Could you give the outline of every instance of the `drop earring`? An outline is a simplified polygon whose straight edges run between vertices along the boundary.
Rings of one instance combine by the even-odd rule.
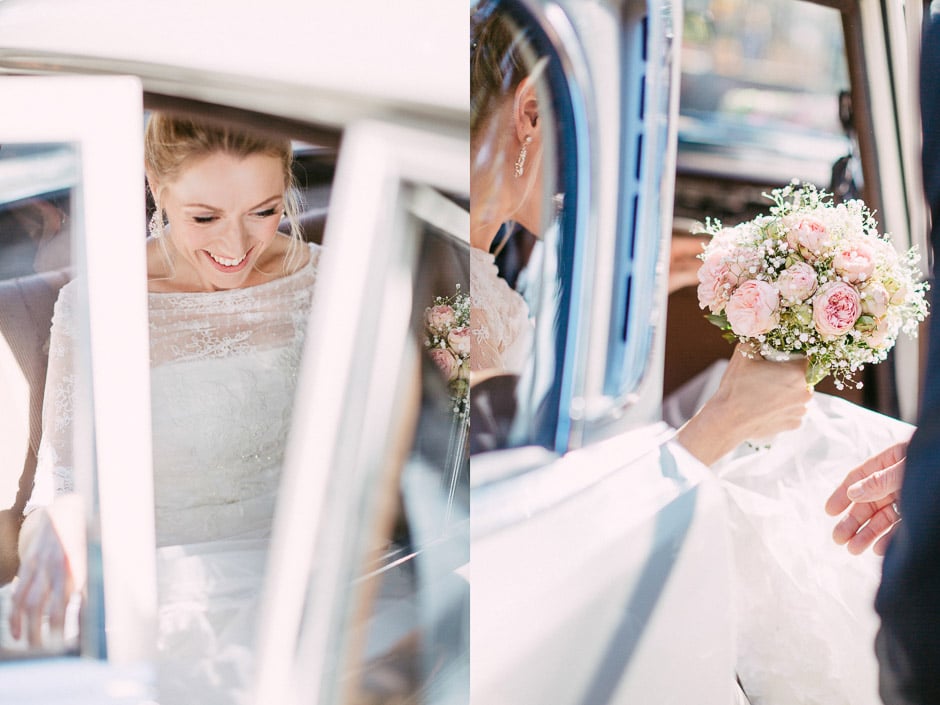
[[[526,136],[523,143],[515,164],[514,173],[515,178],[521,178],[524,174],[524,167],[527,156],[527,147],[532,141],[532,136]]]
[[[158,238],[162,237],[164,233],[164,223],[162,210],[157,206],[150,220],[148,229],[151,237]]]

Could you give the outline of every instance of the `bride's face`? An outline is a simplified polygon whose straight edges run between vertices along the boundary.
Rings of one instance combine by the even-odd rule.
[[[284,209],[285,178],[282,163],[278,157],[256,154],[242,158],[219,152],[188,162],[175,180],[163,185],[161,203],[169,222],[168,235],[172,249],[176,276],[203,290],[233,289],[251,285],[253,269],[277,236],[277,228]]]

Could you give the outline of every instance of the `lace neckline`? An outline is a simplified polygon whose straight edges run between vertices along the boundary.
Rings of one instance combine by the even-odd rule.
[[[296,282],[302,281],[316,273],[321,247],[315,243],[306,243],[309,250],[309,257],[304,265],[293,272],[253,286],[214,291],[182,292],[147,292],[151,301],[158,300],[168,301],[175,297],[199,297],[202,301],[216,300],[230,296],[242,296],[255,293],[262,294],[268,289],[275,287],[290,286]]]

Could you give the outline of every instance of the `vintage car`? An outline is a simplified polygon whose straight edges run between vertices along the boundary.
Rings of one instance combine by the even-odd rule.
[[[663,417],[663,397],[731,349],[699,312],[687,273],[701,244],[688,226],[707,215],[744,220],[761,207],[760,193],[793,176],[861,192],[902,245],[924,241],[926,216],[919,193],[913,58],[921,6],[880,0],[774,1],[766,6],[789,18],[812,14],[835,67],[828,83],[769,87],[833,109],[835,127],[762,129],[766,116],[747,112],[766,87],[701,61],[739,27],[720,23],[755,3],[660,0],[500,0],[507,25],[546,56],[542,89],[550,135],[542,208],[553,225],[538,237],[509,228],[497,247],[504,276],[532,303],[533,349],[522,374],[488,376],[471,389],[472,424],[451,414],[449,392],[422,352],[424,309],[469,282],[468,8],[451,0],[250,3],[225,1],[1,0],[0,13],[0,382],[4,404],[0,473],[0,582],[9,583],[16,571],[15,533],[35,472],[50,317],[58,289],[70,279],[84,287],[82,367],[76,406],[76,472],[87,513],[89,573],[82,609],[61,641],[36,654],[4,634],[10,587],[0,588],[0,702],[172,703],[162,701],[154,680],[156,597],[144,240],[147,220],[142,155],[144,112],[169,110],[268,131],[294,139],[305,238],[326,245],[286,456],[256,647],[256,702],[554,704],[747,702],[735,678],[734,588],[725,502],[709,470],[682,449]],[[911,420],[917,408],[918,349],[901,345],[854,400]],[[719,87],[720,78],[737,90],[721,113],[721,98],[693,89]]]
[[[3,387],[4,583],[16,572],[16,518],[30,494],[36,463],[50,318],[58,289],[70,279],[80,288],[82,331],[74,410],[77,490],[86,502],[89,574],[81,614],[41,654],[28,649],[9,634],[10,586],[3,588],[2,702],[163,703],[152,678],[157,614],[151,470],[148,331],[144,259],[146,208],[142,153],[144,113],[163,109],[272,132],[293,139],[305,239],[325,244],[311,329],[285,464],[256,652],[258,702],[400,702],[426,694],[438,702],[466,702],[468,688],[468,465],[446,388],[422,354],[424,309],[467,283],[468,216],[465,9],[448,3],[412,2],[381,8],[372,3],[176,3],[160,6],[105,3],[1,3],[0,98],[6,107],[0,128],[2,383]],[[410,40],[416,25],[429,27],[419,40]]]

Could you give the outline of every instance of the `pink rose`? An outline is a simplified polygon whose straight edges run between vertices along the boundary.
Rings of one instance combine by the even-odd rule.
[[[813,302],[813,320],[817,331],[824,336],[840,336],[852,329],[861,314],[861,302],[860,297],[854,287],[842,281],[826,283],[820,288]]]
[[[714,313],[719,313],[723,310],[735,287],[752,277],[758,270],[760,263],[756,252],[741,248],[729,249],[717,248],[708,254],[698,271],[699,285],[697,291],[700,308],[708,308]]]
[[[453,354],[446,349],[440,348],[432,348],[429,352],[431,358],[448,381],[456,379],[460,368],[460,364]]]
[[[839,248],[833,259],[833,267],[847,282],[862,282],[871,277],[875,267],[875,253],[872,247],[862,240],[857,241],[846,244]]]
[[[785,224],[788,228],[787,241],[791,248],[799,253],[809,261],[813,261],[819,257],[825,248],[828,237],[827,229],[821,221],[808,216],[787,216]]]
[[[769,332],[779,324],[779,292],[775,286],[762,280],[750,280],[743,283],[732,295],[725,309],[726,315],[734,333],[741,336],[754,337]]]
[[[431,307],[426,310],[425,319],[429,328],[439,332],[443,332],[447,330],[456,323],[456,314],[451,306],[445,304]]]
[[[455,328],[449,332],[447,342],[456,354],[461,357],[465,357],[470,355],[471,336],[469,327],[463,326],[464,327]]]
[[[877,317],[882,317],[887,312],[889,301],[889,293],[883,285],[877,282],[871,282],[860,290],[862,313],[871,315]]]
[[[805,262],[797,262],[781,272],[776,283],[782,298],[791,302],[799,302],[804,301],[816,291],[818,284],[817,276],[813,267]]]

